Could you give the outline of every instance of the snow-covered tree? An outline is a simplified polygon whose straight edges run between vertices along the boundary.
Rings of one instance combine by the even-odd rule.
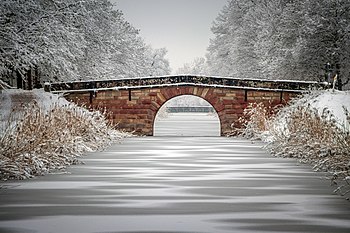
[[[90,79],[118,78],[149,75],[149,68],[147,64],[155,60],[159,62],[162,58],[165,65],[165,51],[159,50],[156,57],[148,58],[148,48],[136,29],[124,19],[122,12],[114,9],[112,4],[107,0],[22,0],[2,0],[0,4],[0,77],[5,80],[13,76],[21,76],[25,80],[28,72],[34,69],[39,71],[43,81],[60,81]]]
[[[323,1],[315,0],[230,0],[213,23],[212,31],[214,36],[209,45],[207,57],[209,69],[212,74],[251,78],[280,79],[323,80],[325,73],[324,67],[326,63],[330,63],[333,74],[337,73],[345,84],[350,76],[350,45],[350,32],[349,28],[350,16],[350,2],[346,0],[327,0]]]
[[[166,48],[162,48],[156,49],[152,48],[149,44],[149,46],[147,46],[146,55],[146,63],[145,68],[147,68],[148,74],[148,75],[152,76],[156,76],[169,75],[171,72],[170,64],[167,58],[165,57],[167,53],[168,52]]]
[[[2,76],[8,75],[15,72],[23,76],[30,70],[38,66],[43,74],[49,74],[51,78],[62,76],[62,78],[68,77],[72,79],[77,79],[77,59],[83,55],[83,48],[87,46],[84,36],[79,30],[81,16],[84,12],[81,1],[52,1],[36,0],[22,1],[6,0],[0,2],[0,21],[1,25],[0,30],[1,65],[0,71]]]
[[[350,75],[350,29],[349,25],[350,19],[350,2],[346,0],[333,0],[323,1],[309,0],[307,7],[307,29],[303,37],[306,46],[302,48],[300,52],[300,60],[304,65],[305,63],[309,66],[308,71],[315,76],[319,74],[321,69],[325,66],[326,63],[330,63],[334,73],[338,73],[344,82],[348,82]]]
[[[207,58],[209,67],[210,73],[216,75],[232,76],[248,78],[256,78],[258,75],[258,65],[256,52],[254,46],[257,36],[256,27],[250,16],[254,5],[253,1],[246,1],[231,0],[228,4],[222,11],[214,22],[212,27],[212,31],[215,36],[210,42]]]
[[[203,75],[207,75],[208,73],[207,68],[207,64],[206,59],[202,57],[197,57],[199,58],[195,58],[192,62],[188,63],[186,63],[181,67],[177,69],[176,73],[179,74],[186,74]]]

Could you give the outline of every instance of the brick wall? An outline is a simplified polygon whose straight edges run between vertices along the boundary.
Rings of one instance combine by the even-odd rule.
[[[80,105],[89,106],[93,108],[105,108],[111,113],[110,118],[117,128],[123,130],[141,135],[153,135],[154,120],[158,111],[163,104],[174,97],[182,95],[192,95],[200,97],[208,101],[215,109],[219,117],[221,125],[221,134],[226,135],[232,131],[232,126],[239,127],[238,119],[242,116],[244,110],[250,102],[264,102],[265,104],[274,106],[288,102],[295,94],[290,92],[249,90],[239,89],[210,87],[190,86],[172,86],[170,87],[144,88],[140,89],[118,90],[105,90],[97,92],[89,92],[71,93],[66,98]]]

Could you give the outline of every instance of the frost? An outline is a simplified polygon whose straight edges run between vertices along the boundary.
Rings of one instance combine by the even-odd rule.
[[[312,80],[325,81],[332,84],[334,76],[338,75],[336,86],[341,89],[349,88],[350,80],[349,73],[350,67],[345,57],[349,57],[350,52],[349,45],[349,36],[348,23],[339,23],[335,28],[332,22],[349,22],[348,10],[350,6],[350,1],[321,1],[317,0],[301,1],[281,1],[277,0],[259,1],[243,0],[239,1],[229,1],[219,14],[211,28],[214,36],[210,41],[206,56],[205,69],[209,74],[226,75],[237,77],[280,79]],[[200,62],[184,66],[184,71],[191,70],[202,72],[204,65]]]
[[[117,142],[128,135],[115,130],[105,118],[105,113],[97,111],[91,112],[68,102],[59,96],[44,92],[43,90],[36,90],[32,92],[19,90],[4,90],[0,95],[1,100],[0,107],[1,112],[0,151],[0,179],[25,179],[63,169],[68,165],[78,163],[78,157],[82,155],[86,152],[101,150],[112,143]]]
[[[41,81],[55,81],[82,80],[94,78],[105,79],[120,78],[145,75],[161,75],[170,73],[170,66],[168,61],[165,57],[167,52],[165,48],[155,49],[145,43],[139,34],[138,30],[125,20],[123,13],[119,10],[115,10],[109,1],[82,0],[45,1],[29,0],[25,1],[7,0],[1,0],[0,5],[0,78],[11,83],[13,78],[20,76],[26,81],[29,76],[39,76]]]
[[[252,138],[259,138],[267,142],[266,149],[276,156],[290,157],[298,159],[300,162],[312,164],[314,169],[318,171],[325,171],[329,173],[332,183],[338,187],[336,191],[343,195],[349,193],[350,187],[349,179],[350,171],[350,134],[349,130],[350,116],[350,91],[345,92],[328,90],[326,91],[315,91],[304,95],[300,98],[291,101],[289,105],[282,108],[276,114],[268,115],[266,110],[260,105],[251,106],[244,111],[249,116],[248,120],[244,123],[243,135]]]

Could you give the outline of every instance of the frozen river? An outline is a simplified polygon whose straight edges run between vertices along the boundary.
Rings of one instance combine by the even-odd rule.
[[[221,137],[143,137],[126,139],[123,143],[114,145],[106,151],[88,154],[83,160],[85,164],[70,167],[68,174],[54,174],[27,181],[0,183],[0,232],[15,233],[80,233],[210,233],[233,232],[350,232],[350,203],[342,197],[332,194],[333,187],[329,187],[329,181],[320,178],[321,174],[312,172],[310,167],[298,164],[293,160],[272,157],[261,149],[261,143],[252,143],[246,140]]]
[[[220,122],[218,117],[216,113],[174,113],[170,113],[165,118],[157,117],[155,122],[154,133],[155,136],[220,136]]]

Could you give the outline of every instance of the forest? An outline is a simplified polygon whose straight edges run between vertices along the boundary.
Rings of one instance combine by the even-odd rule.
[[[181,69],[181,73],[200,73],[212,75],[229,76],[248,78],[275,79],[300,80],[331,81],[337,73],[339,88],[349,83],[350,65],[350,1],[344,0],[231,0],[218,15],[211,28],[214,36],[210,41],[206,58],[197,58],[191,64],[187,64]]]
[[[145,43],[139,35],[138,30],[125,20],[122,12],[115,9],[108,0],[86,0],[82,1],[70,0],[5,0],[0,2],[0,74],[3,79],[9,79],[14,76],[20,76],[25,79],[28,72],[35,71],[40,74],[41,81],[59,81],[120,78],[135,76],[164,75],[170,73],[169,62],[163,58],[167,52],[165,48],[153,48]]]
[[[129,77],[166,75],[172,73],[169,62],[165,57],[167,52],[166,48],[155,48],[145,43],[138,30],[126,20],[117,5],[113,6],[108,0],[97,1],[93,0],[2,0],[0,4],[0,76],[3,81],[9,82],[15,77],[28,78],[28,73],[40,76],[40,82],[97,79],[113,79]],[[173,72],[178,74],[182,73],[249,78],[270,79],[332,81],[336,76],[339,89],[349,89],[350,65],[350,0],[229,0],[211,25],[212,34],[205,58],[197,58],[192,62]]]

